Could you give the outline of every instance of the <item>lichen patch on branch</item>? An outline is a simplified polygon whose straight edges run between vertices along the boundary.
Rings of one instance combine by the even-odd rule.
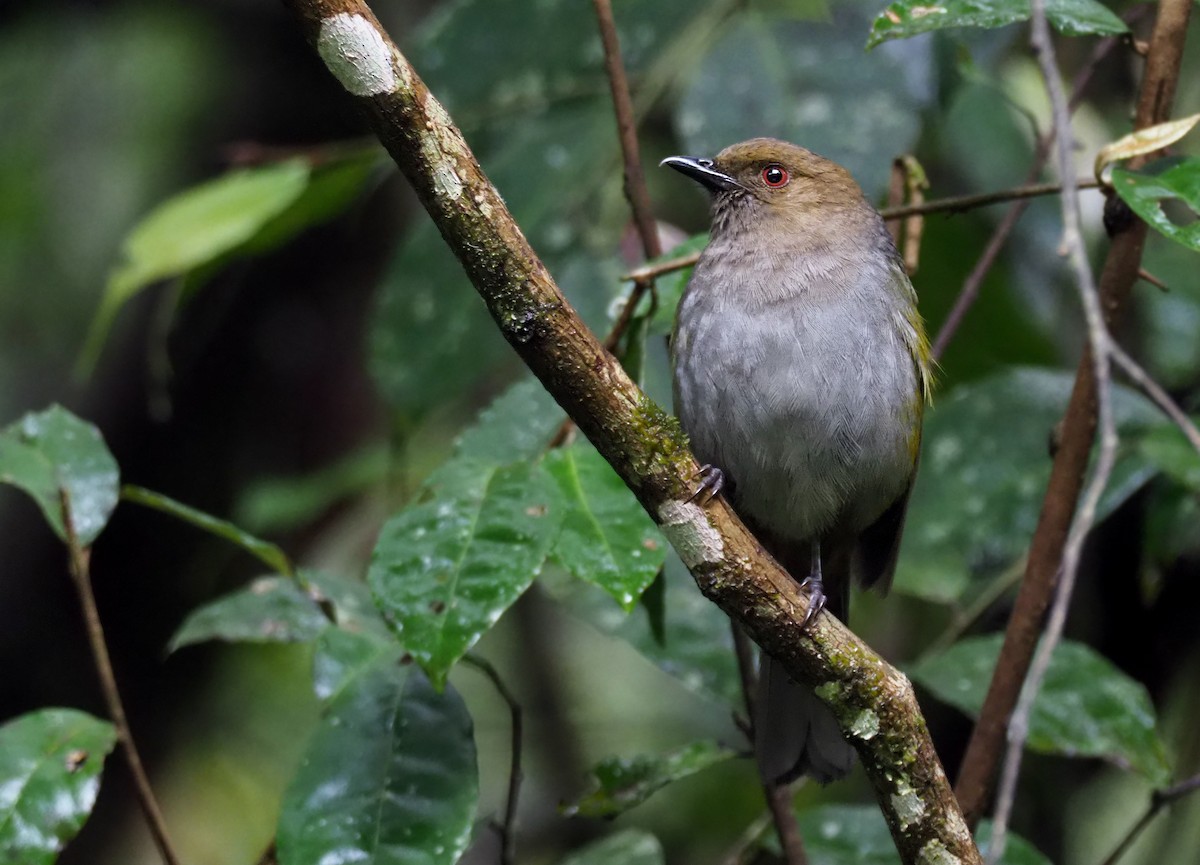
[[[658,509],[658,524],[689,569],[705,564],[719,564],[724,558],[724,544],[721,534],[711,526],[702,508],[691,502],[671,501],[664,502]]]
[[[393,66],[390,48],[375,26],[363,16],[345,13],[341,13],[322,20],[317,41],[317,50],[327,67],[347,91],[358,96],[374,96],[395,91],[398,83],[398,77]]]

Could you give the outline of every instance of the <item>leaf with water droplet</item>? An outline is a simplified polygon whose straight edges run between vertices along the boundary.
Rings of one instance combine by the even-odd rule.
[[[89,816],[98,793],[103,765],[117,738],[114,726],[75,709],[47,709],[23,715],[0,726],[0,862],[28,865],[52,865],[61,849],[74,837]]]
[[[1163,743],[1156,728],[1156,714],[1145,688],[1087,645],[1065,640],[1056,648],[1030,718],[1027,746],[1034,751],[1071,756],[1098,757],[1145,774],[1157,787],[1169,783],[1171,774]],[[978,715],[1000,651],[1002,633],[964,639],[942,653],[921,661],[910,669],[912,679],[944,701],[974,717]]]
[[[82,546],[89,546],[104,528],[118,500],[119,470],[98,429],[60,406],[55,405],[42,412],[31,413],[0,431],[0,482],[16,486],[32,496],[59,537],[67,540],[63,520],[63,498],[67,499],[75,532]]]
[[[279,861],[288,865],[368,861],[381,865],[454,865],[469,844],[478,795],[478,774],[472,720],[460,696],[450,687],[437,693],[419,668],[398,665],[399,649],[382,653],[357,673],[334,696],[283,799],[277,832]]]

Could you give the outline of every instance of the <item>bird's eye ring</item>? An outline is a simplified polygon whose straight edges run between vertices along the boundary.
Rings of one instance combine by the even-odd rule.
[[[786,169],[782,166],[778,164],[770,164],[763,168],[761,173],[761,177],[765,185],[772,188],[779,188],[785,186],[789,181],[789,175]]]

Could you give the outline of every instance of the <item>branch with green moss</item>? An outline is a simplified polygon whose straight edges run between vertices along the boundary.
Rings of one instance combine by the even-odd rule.
[[[372,127],[411,184],[478,291],[507,340],[628,485],[677,550],[703,593],[736,620],[759,645],[783,662],[796,679],[812,686],[831,707],[861,757],[904,863],[982,863],[934,749],[909,681],[832,616],[820,616],[807,631],[802,626],[808,601],[796,584],[765,552],[720,498],[702,507],[688,499],[698,470],[676,421],[644,395],[571,308],[521,232],[448,115],[395,46],[366,5],[355,0],[285,0],[329,69],[366,112]]]

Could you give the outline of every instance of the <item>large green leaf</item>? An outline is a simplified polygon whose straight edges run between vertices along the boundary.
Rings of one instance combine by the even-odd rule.
[[[590,771],[587,791],[576,801],[564,808],[566,814],[590,817],[614,817],[642,803],[656,792],[669,784],[736,756],[736,752],[714,741],[698,741],[663,755],[641,755],[629,759],[613,757],[603,760]]]
[[[1169,159],[1159,161],[1138,172],[1116,168],[1112,173],[1112,184],[1119,196],[1146,222],[1165,236],[1195,251],[1200,251],[1200,186],[1200,157],[1186,159]],[[1163,204],[1175,201],[1178,207],[1186,206],[1191,212],[1180,216],[1176,222],[1163,211]]]
[[[546,467],[557,484],[565,506],[562,517],[562,528],[551,553],[561,564],[577,576],[601,587],[629,612],[661,568],[666,556],[667,542],[632,493],[612,468],[589,443],[583,442],[547,453]]]
[[[396,652],[377,658],[341,689],[330,704],[283,799],[277,833],[279,865],[319,865],[334,862],[369,862],[379,865],[454,865],[469,843],[478,794],[478,776],[472,722],[463,701],[451,687],[438,693],[418,669],[400,666]]]
[[[900,859],[887,825],[878,807],[859,805],[827,805],[800,811],[797,816],[811,865],[899,865]],[[1010,833],[1003,856],[998,861],[998,865],[1050,865],[1050,861],[1026,841]],[[977,835],[982,851],[986,853],[986,843],[991,834],[991,823],[984,820]]]
[[[110,273],[98,311],[93,322],[81,359],[82,370],[92,369],[116,314],[125,303],[148,285],[163,279],[182,276],[247,243],[265,225],[301,197],[310,176],[310,168],[304,160],[294,159],[262,167],[237,170],[184,191],[160,204],[131,231],[123,244],[120,263]]]
[[[259,539],[227,521],[218,518],[179,502],[167,496],[141,487],[126,485],[121,491],[121,497],[125,500],[163,512],[238,546],[281,574],[292,574],[293,568],[284,551],[275,544]]]
[[[1157,787],[1169,783],[1171,775],[1162,740],[1157,732],[1155,711],[1145,688],[1086,645],[1064,640],[1056,649],[1030,718],[1027,746],[1035,751],[1072,756],[1098,757],[1145,774]],[[913,679],[941,699],[977,718],[994,669],[1004,635],[997,634],[965,639],[940,654],[921,661],[910,670]]]
[[[409,506],[384,524],[367,577],[381,610],[399,634],[400,641],[440,688],[450,668],[530,585],[541,569],[561,521],[553,484],[539,464],[519,463],[486,470],[476,487]]]
[[[912,147],[920,131],[920,110],[934,96],[931,46],[911,42],[894,54],[863,55],[862,34],[870,17],[865,4],[834,3],[830,22],[802,22],[765,16],[743,17],[724,27],[721,38],[690,77],[674,121],[689,154],[710,157],[723,147],[756,134],[791,140],[847,167],[874,201],[886,190],[892,158]]]
[[[103,529],[117,503],[119,474],[117,465],[96,427],[81,420],[57,404],[44,411],[27,415],[0,431],[0,482],[14,485],[32,496],[59,537],[66,539],[63,517],[63,495],[69,500],[73,525],[80,544],[90,545]]]
[[[889,5],[875,20],[868,41],[869,48],[887,40],[905,38],[932,31],[958,27],[994,28],[1028,20],[1032,14],[1029,0],[941,0],[935,3],[924,0],[898,0]],[[1068,36],[1095,35],[1113,35],[1127,32],[1128,28],[1121,19],[1097,0],[1046,0],[1046,18],[1053,27]]]
[[[627,829],[592,843],[562,860],[560,865],[662,865],[664,859],[661,845],[657,838],[649,833],[639,829]]]
[[[188,615],[169,643],[169,651],[173,652],[184,646],[211,640],[238,642],[306,642],[314,639],[331,624],[314,599],[298,587],[294,580],[285,577],[269,576],[257,579],[246,586],[200,607]]]
[[[1074,378],[1071,372],[1012,367],[980,381],[961,386],[938,399],[925,424],[922,460],[910,505],[895,586],[896,590],[941,602],[957,600],[971,585],[973,578],[994,575],[1012,564],[1026,549],[1034,531],[1050,470],[1049,439],[1066,406]],[[1152,476],[1157,469],[1134,446],[1124,446],[1100,511],[1102,519]],[[1155,408],[1137,393],[1119,386],[1112,389],[1117,425],[1126,433],[1162,422]]]
[[[357,633],[338,628],[327,628],[316,640],[313,663],[313,683],[315,695],[324,702],[335,698],[365,670],[369,668],[385,656],[395,658],[397,651],[394,641],[374,633]]]
[[[21,716],[0,727],[0,862],[24,865],[51,865],[65,845],[74,837],[89,816],[97,795],[105,757],[117,742],[113,725],[72,709],[46,709]]]

